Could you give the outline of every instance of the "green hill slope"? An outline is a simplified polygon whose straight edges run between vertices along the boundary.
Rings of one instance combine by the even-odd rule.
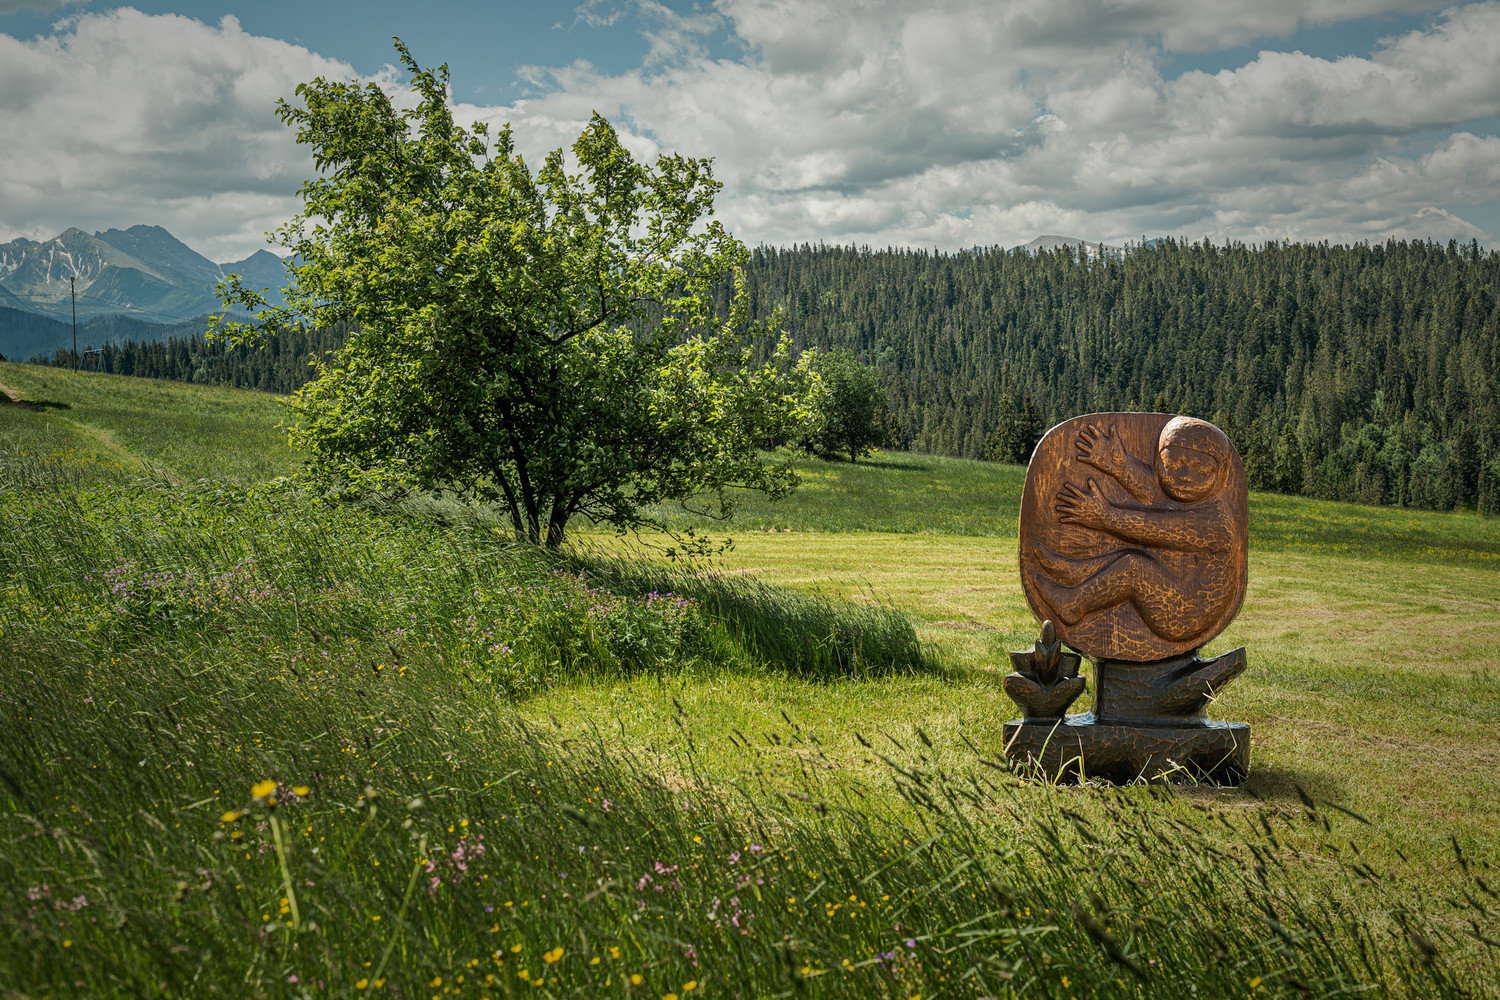
[[[299,464],[276,425],[288,416],[275,395],[152,379],[130,379],[21,364],[0,364],[0,380],[27,398],[66,404],[47,410],[42,422],[59,422],[111,437],[133,461],[161,468],[185,479],[220,478],[254,481],[291,473]],[[783,501],[771,502],[759,493],[742,492],[735,516],[727,522],[711,521],[680,509],[662,508],[656,512],[675,526],[731,533],[782,531],[917,533],[1003,538],[1015,537],[1024,475],[1023,467],[936,456],[886,452],[855,465],[798,457],[802,486]],[[1258,549],[1334,553],[1366,558],[1413,559],[1500,568],[1500,519],[1469,513],[1433,513],[1255,493],[1251,503],[1252,546]]]
[[[45,452],[49,442],[70,441],[70,455],[88,456],[91,464],[137,470],[152,469],[177,480],[224,479],[245,482],[263,481],[292,472],[299,464],[276,425],[287,416],[278,397],[255,392],[10,363],[0,364],[0,381],[38,408],[0,407],[0,438],[10,450],[33,448]]]

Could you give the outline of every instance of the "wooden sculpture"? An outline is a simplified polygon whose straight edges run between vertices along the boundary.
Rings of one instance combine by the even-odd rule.
[[[1121,780],[1178,772],[1222,782],[1242,781],[1248,766],[1249,728],[1208,721],[1205,708],[1215,692],[1245,668],[1243,649],[1205,660],[1196,653],[1230,623],[1242,603],[1247,581],[1247,486],[1243,465],[1231,442],[1215,425],[1199,419],[1165,414],[1105,413],[1074,418],[1049,430],[1032,455],[1023,495],[1019,535],[1021,583],[1033,612],[1043,621],[1043,644],[1011,657],[1035,657],[1052,636],[1093,660],[1095,671],[1094,711],[1064,718],[1056,689],[1043,707],[1024,682],[1006,683],[1027,718],[1006,726],[1007,752],[1012,758],[1033,760],[1051,773],[1094,773]]]

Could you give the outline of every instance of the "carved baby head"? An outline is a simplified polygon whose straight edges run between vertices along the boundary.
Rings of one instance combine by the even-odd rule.
[[[1162,489],[1171,498],[1182,503],[1194,503],[1213,495],[1223,486],[1233,448],[1225,435],[1214,424],[1192,417],[1178,416],[1169,421],[1160,433],[1155,460],[1155,470]]]

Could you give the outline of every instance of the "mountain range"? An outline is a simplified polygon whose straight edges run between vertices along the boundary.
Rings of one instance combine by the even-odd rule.
[[[1043,250],[1054,251],[1061,247],[1066,246],[1089,257],[1098,257],[1101,253],[1112,255],[1122,253],[1124,248],[1072,237],[1053,235],[1042,235],[1025,244],[1012,248],[1023,250],[1033,254]]]
[[[69,321],[73,315],[75,286],[78,319],[108,315],[122,315],[155,322],[172,323],[226,310],[214,292],[214,286],[231,274],[240,274],[248,286],[278,292],[287,279],[282,259],[263,249],[240,261],[216,263],[189,248],[160,226],[137,225],[126,230],[112,229],[91,234],[74,227],[49,240],[39,242],[20,237],[0,246],[0,306]]]

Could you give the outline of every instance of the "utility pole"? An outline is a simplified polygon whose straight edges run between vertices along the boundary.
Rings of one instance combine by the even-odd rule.
[[[72,322],[73,344],[73,355],[74,369],[76,370],[78,366],[77,341],[76,332],[76,275],[70,278],[70,288],[72,296]]]

